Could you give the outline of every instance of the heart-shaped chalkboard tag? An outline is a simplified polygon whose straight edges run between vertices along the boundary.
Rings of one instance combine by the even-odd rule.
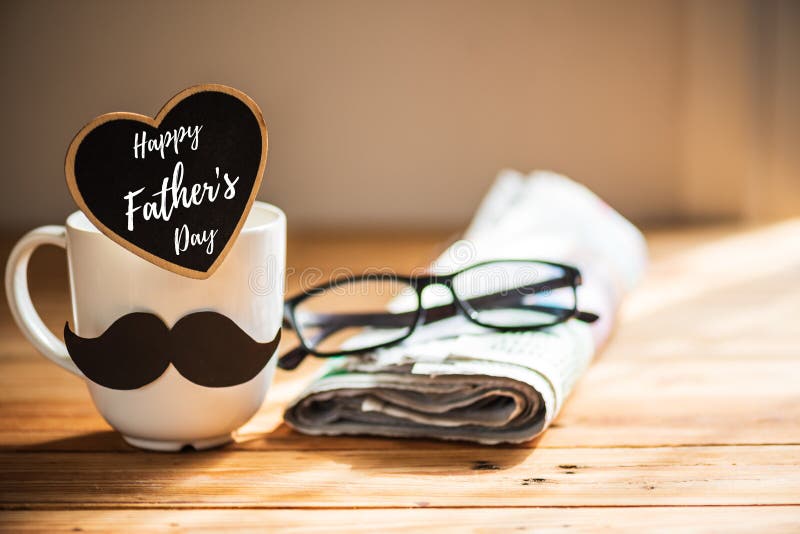
[[[100,231],[131,252],[163,268],[184,276],[201,279],[211,276],[224,259],[239,234],[259,189],[267,159],[267,130],[260,110],[253,100],[240,91],[221,85],[206,84],[186,89],[171,99],[154,118],[127,112],[110,113],[94,119],[79,132],[68,149],[65,168],[68,187],[78,206]]]

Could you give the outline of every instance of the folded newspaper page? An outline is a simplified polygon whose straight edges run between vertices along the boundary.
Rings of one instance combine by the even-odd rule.
[[[412,337],[399,345],[358,355],[330,359],[321,373],[285,411],[285,422],[300,432],[313,435],[368,435],[474,441],[485,444],[525,442],[542,433],[557,415],[562,404],[612,330],[614,315],[625,293],[634,286],[646,266],[646,243],[638,230],[586,188],[560,175],[539,171],[527,175],[505,170],[487,194],[463,237],[434,262],[431,268],[445,274],[485,260],[519,258],[547,260],[575,265],[582,271],[583,283],[577,296],[580,309],[600,315],[600,320],[590,325],[574,320],[538,331],[502,333],[478,326],[458,316],[419,327]],[[446,292],[423,294],[423,306],[429,307],[448,297]]]

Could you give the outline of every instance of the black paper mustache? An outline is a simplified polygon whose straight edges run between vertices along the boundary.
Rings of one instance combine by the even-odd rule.
[[[207,387],[229,387],[249,381],[265,367],[276,351],[281,335],[280,328],[273,340],[265,343],[256,342],[230,318],[212,311],[202,311],[183,316],[171,329],[156,315],[142,312],[130,313],[119,318],[98,338],[83,338],[72,332],[67,321],[64,328],[64,338],[69,354],[79,369],[92,381],[111,389],[128,390],[140,388],[159,378],[172,363],[182,376],[196,384]]]

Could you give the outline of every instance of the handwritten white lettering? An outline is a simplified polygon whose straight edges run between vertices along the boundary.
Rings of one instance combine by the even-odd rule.
[[[171,146],[175,154],[179,154],[179,145],[186,140],[191,141],[190,148],[194,151],[198,150],[199,142],[199,133],[203,126],[202,125],[182,126],[159,134],[157,138],[148,139],[146,130],[135,134],[133,147],[135,159],[145,159],[148,152],[159,152],[161,159],[166,159],[165,150]]]
[[[184,224],[180,227],[175,229],[175,235],[174,244],[176,257],[187,250],[191,246],[198,246],[206,244],[206,254],[213,255],[214,247],[214,239],[218,233],[217,229],[208,231],[204,230],[198,233],[194,232],[190,232],[187,224]]]
[[[175,209],[182,208],[188,208],[201,205],[206,202],[212,203],[216,201],[219,195],[221,183],[197,182],[188,187],[183,185],[184,177],[184,164],[179,160],[174,167],[172,177],[163,177],[160,190],[150,195],[157,200],[144,202],[143,205],[135,205],[134,201],[136,196],[143,192],[144,188],[129,192],[123,197],[127,204],[126,216],[128,230],[133,231],[135,224],[135,214],[141,210],[141,218],[146,221],[157,220],[169,221]],[[236,192],[235,187],[239,180],[238,176],[232,180],[227,173],[223,173],[223,177],[226,187],[223,197],[227,200],[234,199]],[[217,179],[219,179],[219,169],[217,166],[216,171]]]

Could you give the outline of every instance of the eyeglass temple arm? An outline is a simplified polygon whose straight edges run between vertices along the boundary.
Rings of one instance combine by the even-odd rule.
[[[280,357],[278,363],[278,367],[285,370],[293,370],[302,362],[309,353],[302,344],[301,344]],[[337,325],[331,324],[317,332],[309,341],[312,345],[318,343],[341,329],[341,325]],[[284,318],[284,325],[289,327],[293,326]]]
[[[307,357],[309,353],[302,345],[298,345],[293,349],[281,356],[278,361],[278,367],[284,370],[295,370],[303,360]]]

